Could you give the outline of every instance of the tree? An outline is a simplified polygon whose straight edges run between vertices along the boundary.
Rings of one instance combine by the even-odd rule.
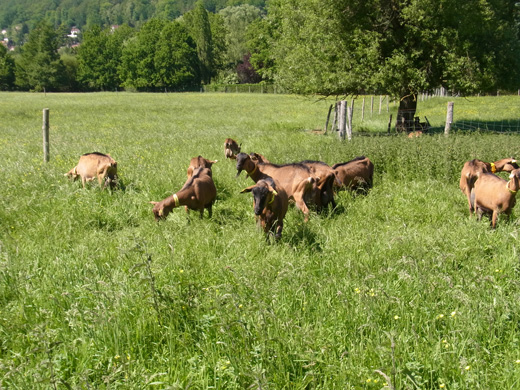
[[[200,67],[200,72],[202,80],[205,84],[209,84],[213,75],[215,74],[214,67],[214,59],[212,35],[211,27],[207,11],[205,9],[202,1],[198,1],[195,6],[195,8],[184,15],[182,19],[189,32],[196,44]]]
[[[94,90],[113,90],[119,87],[122,83],[119,77],[119,67],[121,63],[123,43],[133,35],[133,29],[126,25],[123,25],[114,30],[110,29],[101,30],[97,25],[85,32],[82,44],[78,50],[78,77],[81,82],[87,89]]]
[[[253,67],[250,62],[250,54],[246,54],[243,58],[240,64],[237,65],[237,73],[238,79],[240,83],[258,83],[262,80],[261,76],[257,73]]]
[[[58,36],[52,27],[46,22],[41,22],[29,35],[28,40],[21,49],[21,57],[17,63],[16,76],[16,82],[21,87],[40,91],[44,90],[53,91],[59,90],[63,82],[64,66],[58,53]]]
[[[64,47],[59,50],[60,54],[60,58],[64,66],[64,70],[62,90],[70,92],[80,90],[80,86],[78,82],[77,71],[78,73],[78,61],[77,56],[74,51],[66,47]]]
[[[357,94],[365,91],[391,94],[399,99],[398,124],[405,120],[405,127],[412,123],[416,109],[418,93],[442,86],[449,90],[465,94],[500,88],[520,86],[520,47],[517,27],[514,22],[514,2],[498,0],[468,0],[464,2],[452,0],[333,0],[326,2],[318,0],[272,0],[269,5],[269,22],[276,27],[270,40],[270,59],[276,62],[276,81],[294,92],[333,95]]]
[[[261,10],[258,8],[248,4],[231,7],[227,7],[219,11],[219,15],[223,17],[224,22],[228,32],[226,38],[227,51],[226,56],[227,62],[236,66],[249,51],[247,47],[247,40],[246,33],[249,25],[254,21],[261,17]]]
[[[249,25],[246,36],[247,38],[247,46],[249,50],[250,56],[249,60],[252,66],[259,75],[265,80],[272,81],[276,72],[275,63],[272,53],[270,42],[274,34],[275,27],[274,26],[270,19],[262,18],[254,21]]]
[[[13,90],[15,83],[15,62],[5,47],[0,43],[0,90]]]
[[[155,56],[155,65],[159,72],[156,86],[179,90],[188,90],[200,87],[199,63],[195,43],[189,35],[185,27],[177,22],[171,22],[164,27],[161,33],[161,38],[158,43]]]
[[[157,81],[158,70],[155,66],[155,58],[156,46],[160,39],[161,32],[167,22],[161,19],[152,19],[144,24],[136,35],[132,39],[128,40],[123,49],[122,60],[119,73],[125,87],[130,87],[142,90],[154,90],[158,84]]]
[[[178,90],[194,88],[200,85],[199,64],[197,55],[196,46],[184,27],[177,22],[169,22],[158,19],[153,19],[143,25],[140,31],[131,39],[126,42],[123,49],[122,60],[120,68],[120,74],[124,87],[150,91],[159,91],[168,88]]]

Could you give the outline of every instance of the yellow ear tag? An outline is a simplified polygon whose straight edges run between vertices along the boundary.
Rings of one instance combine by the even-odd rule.
[[[174,207],[178,207],[180,205],[178,196],[176,195],[178,194],[173,194],[174,203]]]
[[[496,167],[494,163],[490,163],[491,167],[491,169],[492,173],[496,173]]]
[[[160,209],[159,212],[159,216],[161,216],[162,218],[163,214],[163,209]]]

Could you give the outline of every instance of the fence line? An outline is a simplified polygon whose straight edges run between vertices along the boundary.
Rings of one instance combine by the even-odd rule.
[[[455,109],[450,117],[448,110],[453,109],[453,105],[446,107],[447,99],[443,98],[436,101],[431,100],[424,106],[420,102],[410,127],[412,132],[420,131],[433,133],[465,131],[474,131],[500,133],[520,133],[520,110],[516,98],[501,105],[505,110],[511,112],[513,119],[493,119],[489,112],[493,113],[492,104],[490,108],[486,103],[476,107],[476,118],[466,119],[460,117],[463,115],[468,118],[466,103],[457,98],[453,99]],[[353,112],[354,118],[354,135],[361,135],[365,133],[375,134],[379,133],[396,134],[400,132],[395,129],[396,124],[386,118],[394,117],[398,109],[398,101],[390,99],[382,94],[379,98],[379,110],[375,107],[371,110],[373,96],[367,101],[368,96],[357,97],[362,104],[357,105],[358,109]],[[480,111],[491,118],[478,118]],[[385,113],[383,101],[387,98],[387,109]],[[451,122],[448,131],[446,129],[448,117]],[[374,127],[381,127],[381,131],[374,131]],[[333,124],[332,132],[338,129]],[[384,121],[384,126],[376,124]],[[462,113],[457,110],[458,106],[462,109]],[[368,119],[366,113],[370,109]],[[326,121],[326,126],[330,123]]]

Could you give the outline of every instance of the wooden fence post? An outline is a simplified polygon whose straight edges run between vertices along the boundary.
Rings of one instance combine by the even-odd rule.
[[[339,102],[338,119],[338,126],[339,130],[338,135],[341,141],[345,139],[346,127],[346,110],[347,102],[343,100]]]
[[[444,133],[446,134],[444,135],[448,135],[450,131],[452,123],[453,123],[453,114],[454,102],[448,102],[447,109],[447,115]]]
[[[43,123],[42,127],[43,133],[43,144],[44,162],[49,162],[49,110],[50,109],[47,108],[43,109]]]
[[[338,114],[339,102],[336,101],[334,104],[334,111],[333,120],[331,128],[331,132],[335,132],[337,129]]]
[[[329,108],[327,117],[324,130],[324,134],[328,133],[327,132],[329,122],[331,113],[333,107],[332,103]]]
[[[361,121],[364,121],[364,117],[365,105],[365,97],[363,97],[362,105],[361,116]]]
[[[379,110],[378,114],[380,115],[381,114],[382,104],[383,99],[382,95],[380,95],[379,104]]]
[[[347,137],[350,142],[352,139],[352,124],[353,110],[353,106],[349,106],[348,108],[347,106],[347,121],[346,125]]]
[[[373,114],[374,98],[374,97],[375,96],[371,96],[371,117]]]

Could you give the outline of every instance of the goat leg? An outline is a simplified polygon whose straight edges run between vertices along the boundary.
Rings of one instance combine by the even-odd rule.
[[[304,222],[308,222],[309,218],[309,210],[301,194],[296,193],[293,195],[295,202],[296,206],[303,212],[304,216]]]
[[[278,241],[281,238],[283,226],[283,219],[280,223],[280,221],[278,221],[275,235],[275,239]]]
[[[492,228],[495,229],[498,216],[498,211],[496,210],[494,210],[492,215],[492,219],[491,224]]]

